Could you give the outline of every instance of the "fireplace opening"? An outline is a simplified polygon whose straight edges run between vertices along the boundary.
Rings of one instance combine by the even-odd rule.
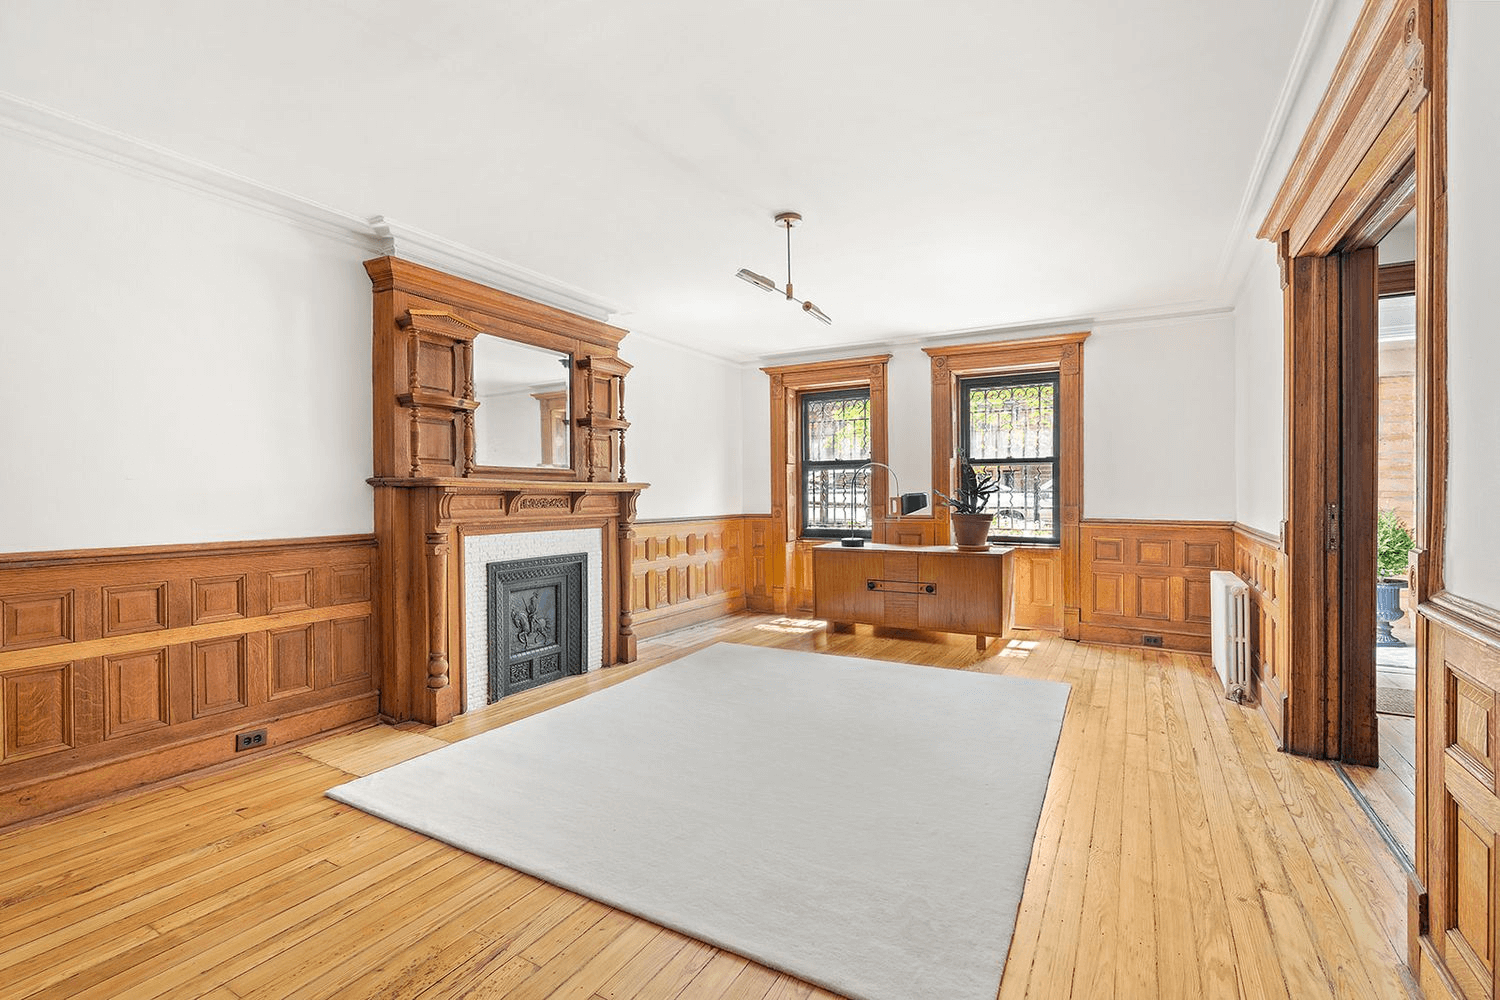
[[[585,602],[587,556],[584,552],[562,555],[488,563],[487,568],[488,592],[488,702],[567,676],[584,673],[586,661]]]

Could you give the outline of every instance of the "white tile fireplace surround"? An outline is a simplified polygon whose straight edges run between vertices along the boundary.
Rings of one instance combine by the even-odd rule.
[[[487,564],[493,563],[583,552],[586,556],[585,605],[585,670],[594,670],[602,665],[603,615],[601,576],[602,568],[601,534],[597,528],[477,535],[464,536],[463,553],[465,651],[464,655],[465,711],[485,706],[488,696]]]

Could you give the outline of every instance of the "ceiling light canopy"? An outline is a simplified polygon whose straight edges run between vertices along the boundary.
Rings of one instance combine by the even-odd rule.
[[[803,311],[824,324],[831,325],[832,319],[809,300],[805,301],[794,297],[791,274],[790,229],[802,221],[800,214],[795,212],[783,212],[775,215],[775,223],[786,229],[787,263],[787,280],[784,290],[771,279],[748,269],[742,268],[736,273],[737,277],[766,291],[783,291],[787,300],[800,303]]]

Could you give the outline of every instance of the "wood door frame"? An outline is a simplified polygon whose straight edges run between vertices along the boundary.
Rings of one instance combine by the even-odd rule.
[[[1326,370],[1330,351],[1340,335],[1338,278],[1341,257],[1376,240],[1409,191],[1418,221],[1414,287],[1417,301],[1417,439],[1414,602],[1420,608],[1442,589],[1447,470],[1446,249],[1447,0],[1367,0],[1328,88],[1259,234],[1278,247],[1285,293],[1286,519],[1282,531],[1287,570],[1287,628],[1291,646],[1285,749],[1314,756],[1339,757],[1356,748],[1346,747],[1344,688],[1338,664],[1340,645],[1329,638],[1328,601],[1337,600],[1338,578],[1329,579],[1323,545],[1330,464],[1342,460],[1340,441],[1327,432],[1339,399]],[[1426,934],[1426,890],[1444,850],[1429,837],[1429,772],[1436,765],[1427,690],[1428,659],[1423,629],[1418,630],[1416,867],[1409,924],[1409,959],[1415,972],[1425,954],[1434,954]]]

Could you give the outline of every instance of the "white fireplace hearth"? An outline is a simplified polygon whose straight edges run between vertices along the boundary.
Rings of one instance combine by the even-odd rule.
[[[463,671],[465,690],[463,711],[470,711],[488,704],[488,629],[487,566],[491,563],[581,553],[586,555],[585,606],[585,671],[601,667],[604,629],[602,574],[603,570],[601,535],[599,529],[567,529],[546,531],[467,535],[463,538],[464,620],[465,641]]]

